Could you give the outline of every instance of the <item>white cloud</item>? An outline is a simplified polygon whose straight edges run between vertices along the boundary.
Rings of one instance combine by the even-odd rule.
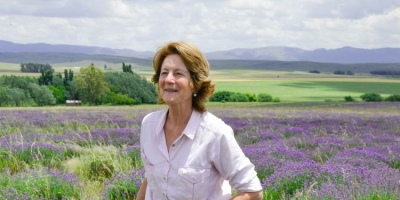
[[[43,42],[55,44],[70,44],[124,48],[153,51],[160,45],[169,40],[189,40],[205,51],[212,51],[239,48],[251,48],[267,46],[291,46],[305,49],[328,48],[339,48],[345,46],[351,46],[363,48],[400,47],[400,1],[354,0],[350,1],[340,0],[235,0],[207,1],[179,0],[90,0],[86,1],[76,0],[1,0],[0,15],[0,39],[21,43],[32,43]]]

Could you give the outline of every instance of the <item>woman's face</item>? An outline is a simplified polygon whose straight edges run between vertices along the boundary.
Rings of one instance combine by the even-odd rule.
[[[166,104],[170,106],[179,105],[183,105],[192,106],[192,100],[193,90],[191,86],[191,78],[190,73],[179,55],[175,54],[167,56],[164,60],[162,64],[161,69],[159,80],[159,85],[160,95]]]

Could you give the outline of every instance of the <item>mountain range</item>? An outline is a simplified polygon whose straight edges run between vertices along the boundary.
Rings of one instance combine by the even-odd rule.
[[[210,60],[258,60],[281,61],[304,61],[324,63],[341,63],[345,64],[358,63],[400,63],[400,48],[389,48],[363,49],[350,47],[346,47],[335,49],[324,49],[306,50],[298,48],[288,47],[271,46],[269,47],[246,49],[235,49],[223,51],[205,52],[206,57]],[[101,55],[127,57],[142,59],[151,59],[154,53],[150,51],[138,51],[131,49],[119,49],[91,46],[70,45],[62,44],[50,44],[42,43],[20,44],[8,41],[0,40],[0,62],[6,62],[10,60],[10,56],[17,60],[19,56],[26,56],[26,54],[55,53],[61,53],[82,55]]]

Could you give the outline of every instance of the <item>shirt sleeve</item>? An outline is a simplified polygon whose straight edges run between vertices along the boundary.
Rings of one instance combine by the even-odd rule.
[[[226,125],[227,126],[219,130],[224,132],[221,133],[216,141],[215,148],[214,164],[217,170],[218,170],[225,180],[228,180],[231,187],[241,192],[257,192],[262,190],[260,182],[257,176],[257,172],[255,171],[255,167],[245,155],[236,140],[234,136],[233,131],[231,127]]]
[[[146,168],[148,161],[146,156],[144,152],[144,146],[143,148],[145,134],[144,131],[145,131],[144,124],[145,124],[144,121],[146,120],[144,119],[141,124],[140,135],[140,147],[141,159],[145,169],[144,177],[147,178]],[[145,119],[146,117],[147,117],[146,115]]]

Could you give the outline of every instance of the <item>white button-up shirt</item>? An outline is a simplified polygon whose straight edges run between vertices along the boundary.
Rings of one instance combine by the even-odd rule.
[[[200,113],[196,111],[192,112],[190,119],[181,136],[173,143],[168,152],[163,128],[168,110],[169,109],[165,109],[148,114],[142,121],[140,141],[142,160],[145,166],[145,176],[148,182],[145,199],[147,200],[178,199],[186,200],[191,199],[218,200],[229,199],[231,196],[231,187],[241,192],[254,192],[263,190],[253,165],[248,158],[244,155],[235,138],[231,127],[227,125],[221,120],[209,112]]]

